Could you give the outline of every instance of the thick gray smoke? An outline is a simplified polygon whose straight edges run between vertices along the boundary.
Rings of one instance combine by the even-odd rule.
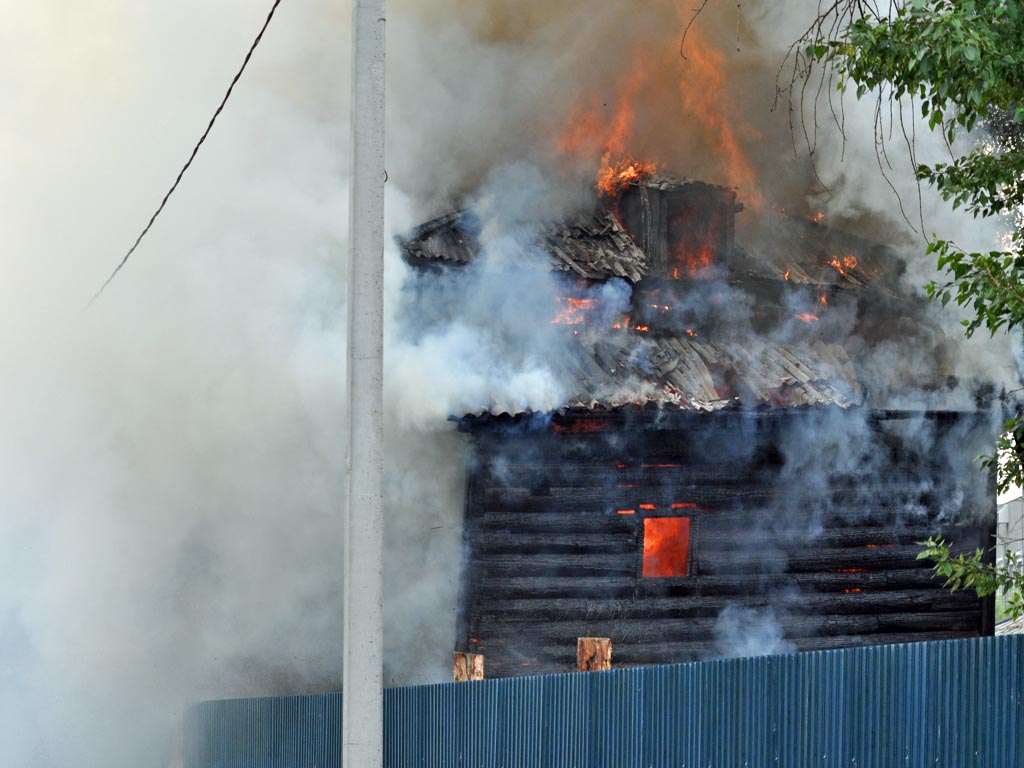
[[[265,12],[247,0],[183,0],[178,3],[2,1],[4,119],[0,124],[3,259],[0,347],[0,743],[5,765],[142,766],[174,763],[176,723],[186,703],[204,698],[337,689],[340,682],[340,524],[343,493],[348,41],[345,3],[305,0],[286,2],[184,185],[133,260],[93,309],[80,311],[151,212],[222,93]],[[546,270],[506,258],[522,227],[575,206],[602,150],[588,137],[566,154],[557,150],[573,115],[608,117],[623,93],[633,93],[635,119],[628,146],[692,177],[736,185],[747,201],[757,194],[755,179],[773,179],[760,193],[794,207],[820,204],[804,159],[793,158],[785,114],[771,111],[771,83],[789,27],[772,22],[777,3],[710,8],[692,35],[706,53],[680,59],[677,44],[689,11],[668,0],[546,3],[520,0],[394,0],[389,23],[389,228],[396,233],[467,197],[485,217],[487,255],[469,276],[478,303],[451,313],[443,286],[423,284],[388,250],[387,675],[392,684],[442,680],[454,639],[465,445],[444,419],[487,395],[543,411],[563,395],[544,362],[559,351],[536,307],[560,289]],[[870,142],[849,125],[845,164],[832,166],[837,149],[823,130],[817,157],[833,188],[828,214],[898,230],[884,181],[868,172]],[[962,361],[985,376],[1002,350],[979,344]],[[401,306],[434,313],[421,329]]]
[[[727,658],[761,656],[792,652],[796,650],[795,644],[785,641],[781,625],[772,609],[754,609],[731,606],[724,609],[718,617],[715,627],[715,634],[720,658]]]
[[[86,312],[84,305],[147,219],[221,95],[263,18],[250,2],[3,4],[2,75],[6,118],[0,123],[3,266],[0,347],[0,747],[5,766],[163,766],[173,762],[182,707],[201,697],[337,688],[340,665],[340,504],[343,478],[344,284],[347,194],[345,181],[346,21],[333,2],[299,2],[283,10],[192,171],[135,258],[99,302]]]

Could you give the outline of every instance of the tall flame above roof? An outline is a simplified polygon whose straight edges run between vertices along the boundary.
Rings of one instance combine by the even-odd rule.
[[[638,48],[630,58],[630,65],[610,87],[611,96],[584,95],[577,101],[556,142],[557,151],[565,158],[593,170],[595,188],[601,196],[615,197],[631,184],[656,174],[665,165],[664,158],[646,148],[645,138],[649,130],[651,103],[657,104],[660,111],[669,113],[689,134],[701,135],[701,144],[708,147],[718,171],[716,181],[738,189],[756,212],[761,211],[763,198],[754,165],[744,150],[744,144],[758,135],[732,103],[726,84],[725,55],[696,29],[690,29],[683,55],[674,50],[659,54],[646,47]]]

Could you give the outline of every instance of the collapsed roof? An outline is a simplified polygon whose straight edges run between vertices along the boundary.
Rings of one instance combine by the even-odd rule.
[[[572,353],[552,361],[552,373],[570,394],[558,412],[583,411],[611,411],[627,407],[659,406],[689,411],[710,412],[732,407],[769,408],[831,405],[846,408],[863,403],[863,393],[849,356],[841,345],[819,341],[782,345],[755,342],[749,346],[736,346],[668,335],[640,338],[627,330],[614,331],[593,343],[579,340]],[[529,412],[520,404],[494,399],[467,416],[516,416]]]
[[[643,248],[636,231],[628,231],[619,218],[629,219],[634,207],[645,207],[649,213],[651,194],[703,198],[704,205],[685,221],[686,228],[696,229],[694,220],[710,210],[740,212],[731,189],[664,175],[650,177],[631,185],[619,200],[618,211],[600,207],[534,226],[534,236],[516,256],[523,262],[536,262],[538,251],[545,254],[553,268],[586,280],[601,281],[617,276],[636,284],[652,274],[655,248]],[[875,287],[892,290],[901,265],[889,247],[813,221],[789,218],[781,211],[771,224],[752,233],[744,247],[734,245],[731,221],[722,228],[728,230],[727,242],[719,244],[736,276],[790,281],[797,284],[840,287]],[[469,210],[460,210],[428,221],[398,239],[405,259],[416,267],[460,266],[473,262],[481,252],[479,219]]]
[[[598,281],[619,277],[635,283],[647,276],[649,269],[648,258],[609,211],[596,210],[573,215],[561,221],[543,223],[538,226],[529,247],[513,253],[512,257],[526,263],[536,262],[538,250],[546,254],[554,269],[566,272],[585,280]],[[419,267],[437,264],[463,265],[474,261],[481,249],[479,238],[479,221],[469,211],[458,211],[423,224],[400,241],[406,259]]]
[[[631,185],[618,198],[590,210],[533,227],[530,238],[507,256],[515,262],[545,263],[575,279],[581,289],[620,277],[634,286],[634,307],[665,290],[674,295],[712,281],[759,287],[758,316],[778,315],[770,323],[793,320],[792,293],[802,291],[825,305],[843,291],[887,299],[896,299],[900,262],[888,247],[812,222],[771,216],[771,232],[759,231],[751,248],[736,245],[734,215],[741,209],[731,189],[659,175]],[[675,315],[658,324],[638,317],[603,329],[573,327],[559,356],[545,364],[568,396],[556,411],[608,411],[630,406],[653,406],[689,411],[714,411],[726,408],[775,408],[870,405],[857,372],[857,365],[841,334],[830,334],[822,314],[795,313],[807,326],[796,332],[695,332]],[[470,264],[481,254],[481,224],[473,213],[464,209],[428,222],[398,240],[406,261],[419,268],[442,269]],[[522,415],[527,407],[495,398],[459,416]]]

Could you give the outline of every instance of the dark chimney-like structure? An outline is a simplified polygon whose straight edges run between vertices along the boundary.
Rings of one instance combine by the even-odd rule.
[[[737,202],[735,190],[705,183],[665,177],[629,185],[619,200],[620,214],[623,225],[637,244],[650,258],[651,276],[666,279],[689,279],[714,266],[731,267],[735,236],[735,214],[744,208]]]

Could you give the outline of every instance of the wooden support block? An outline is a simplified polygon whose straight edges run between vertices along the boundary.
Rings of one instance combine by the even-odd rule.
[[[578,671],[584,672],[589,671],[602,671],[611,669],[612,643],[610,638],[580,637],[577,641],[577,663]]]
[[[453,681],[457,683],[461,682],[478,681],[484,679],[484,656],[480,654],[454,652],[453,677]]]

